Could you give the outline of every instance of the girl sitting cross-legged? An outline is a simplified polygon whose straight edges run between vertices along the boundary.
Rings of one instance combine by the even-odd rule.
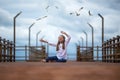
[[[67,46],[71,38],[69,35],[65,32],[64,31],[61,31],[62,35],[61,35],[58,37],[58,41],[57,44],[53,44],[48,42],[48,41],[42,39],[40,39],[41,42],[48,43],[49,45],[56,47],[56,51],[57,51],[57,53],[56,56],[47,57],[45,60],[42,61],[49,62],[49,61],[56,61],[56,62],[66,62],[67,61],[67,53],[66,52],[67,51]],[[67,39],[65,39],[65,36],[67,37]],[[64,35],[66,35],[64,36]]]

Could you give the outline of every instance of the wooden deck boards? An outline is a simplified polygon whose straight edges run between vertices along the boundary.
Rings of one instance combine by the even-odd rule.
[[[33,62],[14,62],[12,63],[0,63],[0,80],[120,80],[120,63],[110,63],[94,62],[75,62],[59,63],[49,63]]]

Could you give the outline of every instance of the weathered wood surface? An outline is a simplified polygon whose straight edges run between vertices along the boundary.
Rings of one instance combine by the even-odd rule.
[[[0,80],[120,80],[120,64],[118,63],[110,63],[94,62],[75,62],[59,63],[49,63],[33,62],[17,62],[13,63],[0,63]]]

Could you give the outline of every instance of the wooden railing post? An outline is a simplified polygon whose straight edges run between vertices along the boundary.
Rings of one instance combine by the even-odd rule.
[[[6,59],[8,63],[9,61],[10,55],[10,51],[9,46],[10,48],[10,44],[9,40],[7,40],[6,45],[6,52],[7,50]]]
[[[110,50],[109,48],[110,55],[109,53],[110,57],[110,62],[112,62],[112,44],[111,46],[112,42],[112,39],[110,39],[110,45],[109,43],[110,48],[109,46]]]
[[[106,62],[109,62],[109,40],[107,40],[107,51],[106,58]]]
[[[25,44],[25,61],[27,61],[27,46]]]
[[[1,43],[2,39],[0,36],[0,62],[2,62],[2,41]]]
[[[11,40],[10,44],[10,48],[9,46],[10,51],[10,55],[9,53],[10,59],[9,59],[11,63],[13,60],[13,53],[12,55],[13,51],[13,45]]]
[[[79,58],[81,57],[80,54],[80,46],[77,46],[77,61],[78,61],[82,60]]]
[[[99,52],[99,46],[97,46],[97,57],[97,61],[99,61],[99,55],[98,54],[99,54],[98,50]]]
[[[116,48],[117,46],[116,51],[116,53],[117,57],[116,55],[117,61],[118,62],[120,62],[120,36],[117,36],[117,41]]]
[[[6,41],[7,40],[3,39],[3,61],[6,62]]]
[[[13,62],[15,62],[15,52],[16,54],[15,50],[16,52],[15,47],[16,49],[15,44],[16,43],[12,44],[14,52],[12,53],[14,53],[12,57],[13,57]]]
[[[113,56],[114,62],[116,62],[116,58],[115,53],[116,53],[115,46],[115,37],[113,37]]]

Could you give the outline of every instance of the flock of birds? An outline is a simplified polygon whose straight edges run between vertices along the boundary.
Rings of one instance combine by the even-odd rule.
[[[85,7],[81,7],[78,11],[72,12],[68,14],[73,15],[80,16],[81,9],[82,11],[84,8]],[[88,12],[89,16],[92,16],[90,9]]]
[[[85,8],[83,7],[82,6],[79,10],[72,12],[68,13],[71,15],[73,15],[80,16],[80,12]],[[45,9],[47,10],[48,13],[48,10],[51,6],[48,5]],[[93,16],[90,10],[88,12],[89,16]],[[59,7],[57,6],[53,6],[57,9],[59,9]]]
[[[83,7],[82,7],[77,10],[73,12],[70,12],[69,15],[70,15],[73,16],[71,15],[80,16],[81,15],[81,11],[85,8]],[[49,5],[45,7],[45,9],[48,13],[50,7],[54,7],[55,9],[59,9],[59,7],[57,6],[51,6]],[[42,17],[35,20],[38,21],[48,17],[49,16],[44,16]],[[89,16],[93,16],[93,15],[89,9],[88,14]]]

